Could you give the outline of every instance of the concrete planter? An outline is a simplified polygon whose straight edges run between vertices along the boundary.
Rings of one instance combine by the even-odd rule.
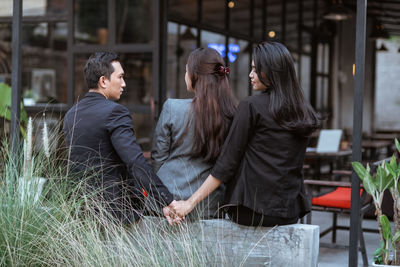
[[[229,220],[223,219],[213,219],[209,220],[202,220],[186,223],[187,229],[196,241],[192,245],[197,246],[204,255],[208,255],[209,262],[209,266],[258,266],[281,267],[318,267],[317,261],[319,250],[319,226],[303,224],[296,224],[273,227],[254,227],[238,225]],[[161,224],[166,225],[165,218],[151,217],[141,219],[138,225],[143,236],[150,238],[154,236],[154,232],[165,228],[157,226]],[[175,244],[173,240],[166,238],[169,247],[174,247],[175,251],[179,249],[179,244]]]
[[[372,266],[377,267],[396,267],[397,266],[398,267],[399,265],[391,265],[377,264],[374,262],[373,261]]]
[[[397,267],[395,266],[399,267],[399,265],[390,265],[380,264],[376,264],[373,260],[372,265],[372,266],[377,267]],[[393,258],[392,254],[390,257],[389,255],[389,259],[392,260]]]

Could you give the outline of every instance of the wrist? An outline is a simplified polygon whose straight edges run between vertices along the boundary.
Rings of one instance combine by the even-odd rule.
[[[190,210],[193,210],[197,203],[196,203],[195,199],[191,198],[188,199],[188,203],[190,206]]]

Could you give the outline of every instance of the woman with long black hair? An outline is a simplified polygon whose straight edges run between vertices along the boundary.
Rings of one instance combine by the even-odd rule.
[[[209,48],[198,48],[189,55],[186,67],[185,81],[187,86],[187,90],[194,93],[193,99],[169,99],[165,102],[155,131],[152,152],[153,167],[160,178],[174,196],[174,199],[187,199],[197,190],[208,176],[220,153],[234,114],[236,105],[231,93],[227,76],[229,71],[220,55],[216,50]],[[218,216],[219,204],[223,201],[224,188],[221,184],[206,200],[202,202],[194,217],[210,218]]]
[[[186,201],[179,201],[173,205],[176,214],[181,217],[189,213],[198,203],[212,192],[223,182],[227,185],[225,200],[228,214],[231,220],[243,225],[262,226],[284,225],[294,223],[309,211],[308,203],[304,193],[302,170],[308,138],[313,131],[320,127],[319,117],[305,98],[296,76],[293,60],[289,52],[285,46],[276,42],[265,42],[256,46],[253,51],[252,69],[249,75],[253,89],[261,94],[250,96],[241,101],[236,112],[229,132],[220,155],[208,178],[194,194]]]

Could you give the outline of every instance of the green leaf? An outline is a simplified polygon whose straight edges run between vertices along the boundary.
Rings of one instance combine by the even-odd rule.
[[[383,255],[385,252],[385,247],[384,249],[385,244],[383,240],[382,242],[381,240],[380,245],[376,250],[373,255],[374,255],[374,262],[377,264],[383,264]]]
[[[392,157],[388,166],[390,166],[393,170],[397,169],[397,163],[396,158],[393,154]]]
[[[11,103],[12,91],[11,87],[4,83],[0,83],[0,117],[7,119],[5,120],[10,120],[11,118]],[[22,101],[21,100],[20,107],[20,121],[21,123],[26,125],[28,121],[28,116],[24,108]],[[25,137],[25,131],[21,124],[20,131]]]
[[[362,181],[364,181],[364,178],[367,171],[366,170],[362,164],[358,162],[352,162],[352,166],[354,170]]]
[[[400,154],[400,144],[398,140],[397,139],[396,137],[395,139],[395,144],[398,151]]]
[[[400,241],[400,230],[396,232],[392,239],[393,242],[397,242]]]
[[[390,175],[385,168],[385,164],[383,163],[382,165],[378,166],[375,182],[377,187],[378,192],[382,192],[392,187],[394,183],[394,180],[392,175]]]
[[[369,165],[367,165],[367,169],[365,169],[361,163],[357,162],[352,162],[352,165],[354,170],[362,181],[365,189],[370,195],[374,196],[377,190],[376,185],[375,187],[374,181],[372,177],[369,172]]]
[[[382,233],[385,240],[386,241],[390,240],[392,239],[391,228],[390,223],[386,215],[381,215],[379,218],[382,228]]]
[[[386,168],[389,173],[393,176],[393,178],[397,176],[396,173],[397,167],[396,169],[397,165],[394,169],[393,166],[390,164],[386,164],[385,168]]]

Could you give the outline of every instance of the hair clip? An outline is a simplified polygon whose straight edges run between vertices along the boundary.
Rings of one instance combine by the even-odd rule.
[[[221,65],[221,66],[218,67],[217,71],[220,76],[222,76],[226,75],[230,73],[230,71],[229,67],[225,67]]]

